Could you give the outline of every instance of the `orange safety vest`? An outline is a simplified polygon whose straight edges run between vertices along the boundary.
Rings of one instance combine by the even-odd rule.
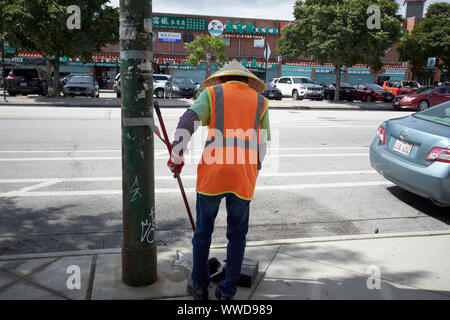
[[[228,193],[232,193],[244,200],[252,200],[255,188],[257,176],[258,152],[260,125],[261,119],[268,107],[268,100],[245,84],[238,82],[229,82],[207,88],[210,99],[210,121],[207,142],[197,170],[197,193],[213,196]]]

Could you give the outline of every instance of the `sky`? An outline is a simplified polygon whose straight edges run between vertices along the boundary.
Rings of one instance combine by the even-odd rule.
[[[221,1],[201,0],[153,0],[153,12],[169,13],[190,14],[200,15],[219,16],[240,17],[285,20],[294,20],[293,13],[294,0],[225,0]],[[445,2],[450,0],[427,0],[427,6],[435,2]],[[119,6],[119,0],[110,0],[112,5]],[[403,0],[395,0],[401,4]]]

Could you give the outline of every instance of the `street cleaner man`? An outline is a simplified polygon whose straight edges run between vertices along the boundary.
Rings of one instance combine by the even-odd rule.
[[[268,100],[258,93],[265,91],[265,84],[238,62],[234,60],[205,80],[202,86],[204,90],[195,102],[181,117],[176,131],[172,155],[167,164],[173,173],[180,173],[184,165],[184,155],[190,138],[200,124],[209,128],[206,144],[197,171],[196,229],[193,238],[193,266],[192,275],[188,280],[187,291],[194,299],[207,300],[210,277],[208,269],[208,260],[214,224],[222,198],[226,198],[227,222],[227,261],[226,278],[218,284],[215,295],[218,300],[231,300],[237,292],[236,284],[239,280],[246,244],[246,236],[248,231],[250,203],[253,197],[257,177],[266,152],[266,142],[270,140],[270,132],[268,108]]]

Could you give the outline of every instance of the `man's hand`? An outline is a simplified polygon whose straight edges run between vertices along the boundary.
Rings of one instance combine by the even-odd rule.
[[[174,175],[174,177],[175,179],[178,173],[178,176],[181,172],[184,165],[184,158],[182,155],[181,157],[174,154],[173,153],[170,159],[169,159],[167,164],[169,168]]]

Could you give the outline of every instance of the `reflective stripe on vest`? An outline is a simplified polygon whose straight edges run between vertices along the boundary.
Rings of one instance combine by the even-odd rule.
[[[252,136],[250,140],[237,138],[237,137],[230,138],[224,137],[224,97],[222,84],[214,86],[215,104],[214,106],[215,110],[215,122],[214,129],[219,131],[222,135],[224,141],[216,141],[215,137],[207,140],[205,147],[233,147],[233,146],[247,149],[257,151],[258,149],[258,128],[260,123],[261,117],[265,103],[265,98],[261,95],[258,94],[258,102],[253,131]]]

